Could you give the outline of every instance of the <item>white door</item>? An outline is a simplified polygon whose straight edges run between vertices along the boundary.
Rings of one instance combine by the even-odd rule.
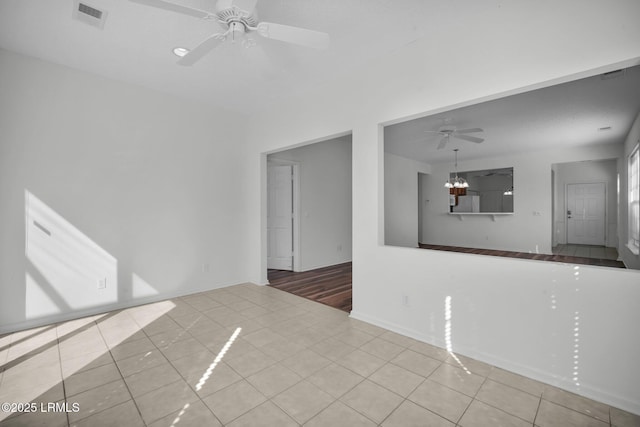
[[[567,243],[572,244],[599,245],[605,246],[605,183],[595,183],[593,184],[567,184]]]
[[[268,195],[267,206],[267,237],[268,241],[267,264],[268,269],[293,270],[293,165],[268,165],[267,190]]]

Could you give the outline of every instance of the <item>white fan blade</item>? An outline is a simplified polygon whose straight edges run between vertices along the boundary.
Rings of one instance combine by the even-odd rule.
[[[469,129],[463,129],[457,130],[453,133],[458,134],[474,133],[479,132],[484,132],[484,130],[480,128],[473,128]]]
[[[330,40],[329,35],[325,33],[311,30],[274,23],[263,22],[257,25],[257,32],[263,37],[317,49],[324,49],[328,48]]]
[[[484,141],[484,139],[472,136],[462,135],[456,135],[455,138],[472,142],[476,143],[480,143]]]
[[[188,66],[192,65],[200,59],[205,55],[214,49],[225,40],[224,34],[215,34],[206,39],[193,49],[189,51],[189,52],[178,61],[178,64]]]
[[[444,136],[441,140],[437,147],[438,150],[443,149],[447,143],[449,138],[447,137],[449,136]]]
[[[161,9],[175,12],[203,19],[209,18],[215,16],[215,15],[210,12],[184,6],[166,1],[162,0],[129,0],[132,2],[149,6]]]
[[[241,10],[249,13],[250,14],[253,12],[256,6],[257,0],[218,0],[216,7],[218,11],[234,7],[234,6]]]

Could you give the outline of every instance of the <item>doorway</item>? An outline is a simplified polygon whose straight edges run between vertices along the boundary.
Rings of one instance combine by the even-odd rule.
[[[297,259],[296,228],[298,222],[297,211],[297,202],[298,194],[297,190],[298,164],[285,164],[274,162],[268,162],[267,175],[267,269],[294,271]]]
[[[567,209],[567,244],[592,245],[605,246],[605,230],[606,224],[605,211],[606,189],[604,183],[577,183],[575,184],[567,184],[567,189],[566,193],[567,197],[566,203]]]
[[[553,254],[562,255],[616,259],[618,246],[618,197],[617,193],[618,159],[585,160],[576,162],[558,163],[552,165],[552,197]]]
[[[351,181],[351,133],[267,154],[264,165],[263,234],[263,281],[268,284],[268,271],[275,270],[302,272],[339,264],[351,261],[352,208]],[[289,195],[292,186],[286,185],[289,166],[293,168],[293,190],[292,199]],[[280,227],[291,224],[290,212],[293,208],[293,235]],[[283,202],[289,200],[294,200],[291,208]],[[291,261],[291,245],[293,246],[293,260]]]

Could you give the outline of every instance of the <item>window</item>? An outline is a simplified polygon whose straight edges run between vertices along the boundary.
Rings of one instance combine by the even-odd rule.
[[[636,146],[629,157],[628,172],[628,188],[629,194],[628,199],[629,219],[628,236],[629,234],[628,245],[629,249],[636,254],[640,254],[640,169],[639,146]]]

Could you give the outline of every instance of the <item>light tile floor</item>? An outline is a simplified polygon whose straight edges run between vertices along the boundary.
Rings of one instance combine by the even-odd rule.
[[[553,248],[552,247],[553,254],[572,256],[588,258],[592,258],[612,260],[618,260],[618,253],[616,248],[610,247],[587,245],[565,244],[560,244]]]
[[[0,412],[0,426],[10,426],[218,426],[467,426],[562,426],[627,427],[640,425],[640,417],[462,356],[458,357],[470,372],[462,370],[457,361],[444,350],[353,319],[343,312],[272,288],[245,284],[15,333],[0,337],[0,402],[28,403],[20,408],[23,413]]]

